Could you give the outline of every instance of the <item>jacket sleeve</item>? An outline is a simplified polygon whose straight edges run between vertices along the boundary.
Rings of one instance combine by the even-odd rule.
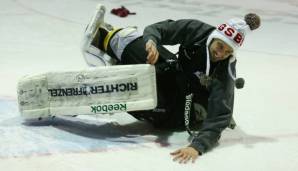
[[[201,154],[206,152],[212,149],[217,144],[223,130],[228,127],[230,123],[232,118],[234,99],[234,81],[227,72],[225,77],[220,79],[214,78],[210,86],[210,95],[208,99],[208,110],[207,118],[205,119],[199,132],[194,138],[190,146],[194,148]],[[235,62],[232,66],[233,71],[235,74]]]
[[[214,29],[214,27],[207,24],[198,20],[184,19],[175,21],[171,20],[167,20],[160,22],[147,26],[144,30],[143,36],[146,43],[149,39],[150,39],[154,41],[156,44],[165,45],[171,45],[182,44],[191,43],[196,40],[199,40],[205,36],[207,32]]]

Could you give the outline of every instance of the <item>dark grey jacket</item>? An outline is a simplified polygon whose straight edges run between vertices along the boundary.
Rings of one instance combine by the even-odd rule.
[[[199,132],[194,138],[190,146],[194,148],[201,153],[203,153],[209,150],[217,144],[222,131],[229,126],[232,118],[234,98],[234,81],[229,74],[228,69],[229,65],[230,65],[233,75],[235,75],[235,67],[236,61],[230,64],[229,63],[229,58],[225,60],[214,63],[211,62],[210,79],[207,85],[203,84],[198,77],[198,73],[205,73],[206,67],[206,46],[207,38],[215,28],[207,24],[197,20],[179,20],[175,21],[171,20],[166,20],[146,27],[143,34],[145,42],[151,39],[158,45],[173,45],[180,44],[178,62],[182,69],[190,88],[190,91],[194,94],[193,98],[193,102],[201,103],[207,110],[207,117],[203,122],[199,130]]]

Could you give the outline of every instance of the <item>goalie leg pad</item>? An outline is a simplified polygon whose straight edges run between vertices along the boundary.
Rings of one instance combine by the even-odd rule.
[[[18,82],[18,99],[19,109],[23,117],[30,119],[56,116],[63,115],[77,115],[90,114],[111,113],[154,109],[157,104],[156,85],[155,70],[154,66],[146,64],[141,64],[137,65],[120,65],[94,68],[82,71],[56,72],[47,73],[39,75],[25,77]]]

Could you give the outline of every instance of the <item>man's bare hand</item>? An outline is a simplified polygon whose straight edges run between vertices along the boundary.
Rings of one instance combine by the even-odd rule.
[[[157,62],[159,55],[159,53],[156,47],[156,45],[152,40],[148,40],[146,44],[146,51],[148,52],[147,59],[147,63],[151,64],[155,64]]]
[[[188,163],[191,159],[193,164],[194,163],[196,159],[197,159],[199,155],[198,151],[191,147],[185,147],[187,148],[182,148],[175,151],[171,153],[170,154],[174,157],[173,160],[173,161],[177,161],[178,159],[179,163]]]

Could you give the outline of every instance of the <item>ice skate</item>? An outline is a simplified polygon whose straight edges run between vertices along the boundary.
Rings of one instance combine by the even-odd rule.
[[[92,18],[85,31],[84,36],[82,42],[82,52],[85,59],[88,65],[92,66],[113,65],[114,62],[112,58],[111,58],[105,54],[105,50],[103,48],[103,42],[106,35],[109,31],[113,29],[114,28],[110,25],[106,24],[104,21],[104,17],[106,9],[102,4],[98,4],[96,8],[95,12]]]

